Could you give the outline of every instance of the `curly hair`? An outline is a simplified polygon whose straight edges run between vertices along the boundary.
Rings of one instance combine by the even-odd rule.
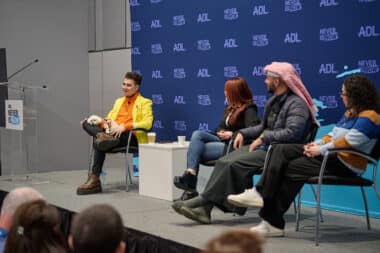
[[[378,91],[374,85],[366,76],[360,75],[354,75],[345,79],[343,83],[347,94],[349,108],[353,109],[354,113],[357,114],[365,110],[373,110],[378,113],[380,112],[379,95]]]

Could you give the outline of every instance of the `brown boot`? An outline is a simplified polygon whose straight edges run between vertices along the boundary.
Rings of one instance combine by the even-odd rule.
[[[77,195],[85,195],[98,193],[102,192],[101,182],[100,181],[99,176],[93,175],[91,175],[91,178],[84,184],[83,184],[77,188]]]
[[[109,134],[103,133],[105,132],[101,132],[97,134],[94,143],[95,148],[101,151],[107,151],[115,147],[119,144],[119,139]]]

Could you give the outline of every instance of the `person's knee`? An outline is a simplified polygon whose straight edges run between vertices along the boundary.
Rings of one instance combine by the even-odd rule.
[[[200,130],[196,130],[192,133],[191,140],[201,140],[202,138],[203,131]]]

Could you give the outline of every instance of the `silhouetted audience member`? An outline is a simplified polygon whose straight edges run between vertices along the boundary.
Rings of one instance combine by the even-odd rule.
[[[120,214],[111,206],[104,204],[97,204],[87,208],[74,217],[69,238],[69,244],[74,253],[124,253],[126,245],[123,239],[123,223]]]
[[[213,239],[208,242],[206,249],[201,252],[204,253],[262,253],[262,243],[263,245],[262,237],[258,236],[258,234],[249,231],[241,230],[237,230],[233,231],[228,231]]]
[[[6,195],[3,201],[1,209],[0,222],[0,253],[4,251],[6,239],[13,220],[13,217],[16,210],[21,204],[31,201],[39,199],[43,199],[43,196],[39,192],[32,188],[28,187],[20,187],[16,188]]]
[[[5,248],[4,253],[63,253],[67,252],[66,242],[65,241],[64,236],[60,228],[61,222],[61,217],[58,211],[55,207],[50,205],[44,200],[37,200],[25,203],[19,206],[14,215],[13,222],[10,228]]]

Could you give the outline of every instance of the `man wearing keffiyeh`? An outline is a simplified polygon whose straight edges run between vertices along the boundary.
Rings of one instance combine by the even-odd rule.
[[[211,210],[215,206],[226,212],[235,212],[239,214],[244,214],[247,208],[237,207],[228,203],[227,198],[228,194],[235,194],[243,192],[244,190],[252,187],[252,176],[260,172],[264,164],[267,147],[273,143],[305,143],[312,121],[316,122],[314,115],[316,108],[313,103],[311,97],[293,66],[285,62],[275,62],[264,67],[266,74],[265,83],[269,92],[275,94],[268,101],[265,108],[262,123],[256,126],[240,130],[235,139],[234,144],[235,151],[219,159],[216,163],[215,167],[203,193],[196,198],[185,201],[177,201],[173,203],[172,208],[178,213],[190,219],[206,224],[211,223]],[[242,146],[244,139],[252,140],[251,144],[246,146]]]

